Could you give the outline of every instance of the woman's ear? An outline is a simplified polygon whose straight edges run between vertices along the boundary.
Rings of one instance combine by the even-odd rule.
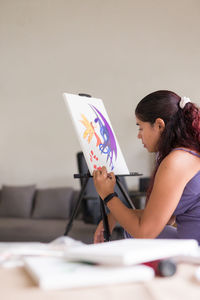
[[[155,124],[161,133],[162,133],[165,128],[165,123],[163,119],[159,118],[158,117],[155,121],[154,126]]]

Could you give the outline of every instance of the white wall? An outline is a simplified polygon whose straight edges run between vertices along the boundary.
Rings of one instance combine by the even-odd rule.
[[[84,92],[103,99],[130,171],[140,171],[149,176],[153,159],[136,139],[137,131],[134,118],[134,109],[138,101],[149,92],[160,89],[169,89],[192,98],[196,103],[200,102],[199,72],[200,68],[200,0],[170,0],[166,1],[154,0],[26,0],[0,0],[0,141],[0,184],[23,184],[36,183],[39,187],[69,185],[80,187],[72,175],[77,172],[75,155],[80,149],[72,124],[62,98],[62,91],[73,93]],[[129,188],[136,188],[137,178],[128,178]]]

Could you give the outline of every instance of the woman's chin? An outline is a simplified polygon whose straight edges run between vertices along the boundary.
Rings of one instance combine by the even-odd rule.
[[[144,148],[150,153],[152,153],[156,152],[155,149],[149,148],[147,145],[143,144]]]
[[[148,149],[150,148],[145,147],[148,152],[151,153],[153,153],[156,152],[152,149]]]

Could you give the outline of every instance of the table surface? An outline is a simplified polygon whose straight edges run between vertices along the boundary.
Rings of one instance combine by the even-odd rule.
[[[155,300],[195,300],[200,299],[200,282],[197,281],[194,276],[197,266],[189,264],[183,264],[178,264],[178,265],[176,274],[171,277],[165,278],[161,278],[157,277],[150,281],[142,283],[135,283],[121,284],[106,286],[87,288],[68,289],[55,291],[44,291],[38,288],[23,267],[9,268],[0,268],[0,291],[1,299],[9,300],[11,299],[30,300],[34,299],[35,300],[46,299],[51,300],[55,299],[56,300],[68,299],[72,300],[81,299],[93,300],[95,296],[95,300],[105,299],[114,300],[120,299]]]

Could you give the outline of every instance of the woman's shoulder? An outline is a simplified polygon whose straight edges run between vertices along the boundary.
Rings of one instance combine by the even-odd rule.
[[[178,163],[182,162],[183,158],[185,163],[191,163],[193,161],[199,162],[200,165],[200,153],[198,153],[197,151],[187,148],[181,147],[181,148],[179,147],[177,148],[172,149],[170,153],[165,157],[166,161],[172,161],[177,160],[177,164]]]
[[[184,147],[177,147],[173,149],[172,149],[170,153],[176,152],[180,154],[181,153],[189,154],[193,156],[199,157],[200,159],[200,152],[197,151],[193,149]]]
[[[174,172],[180,174],[182,174],[182,172],[187,173],[190,178],[200,170],[200,155],[198,156],[193,153],[198,154],[198,153],[190,149],[186,148],[175,148],[164,158],[160,165],[161,168],[165,168],[170,169]]]

